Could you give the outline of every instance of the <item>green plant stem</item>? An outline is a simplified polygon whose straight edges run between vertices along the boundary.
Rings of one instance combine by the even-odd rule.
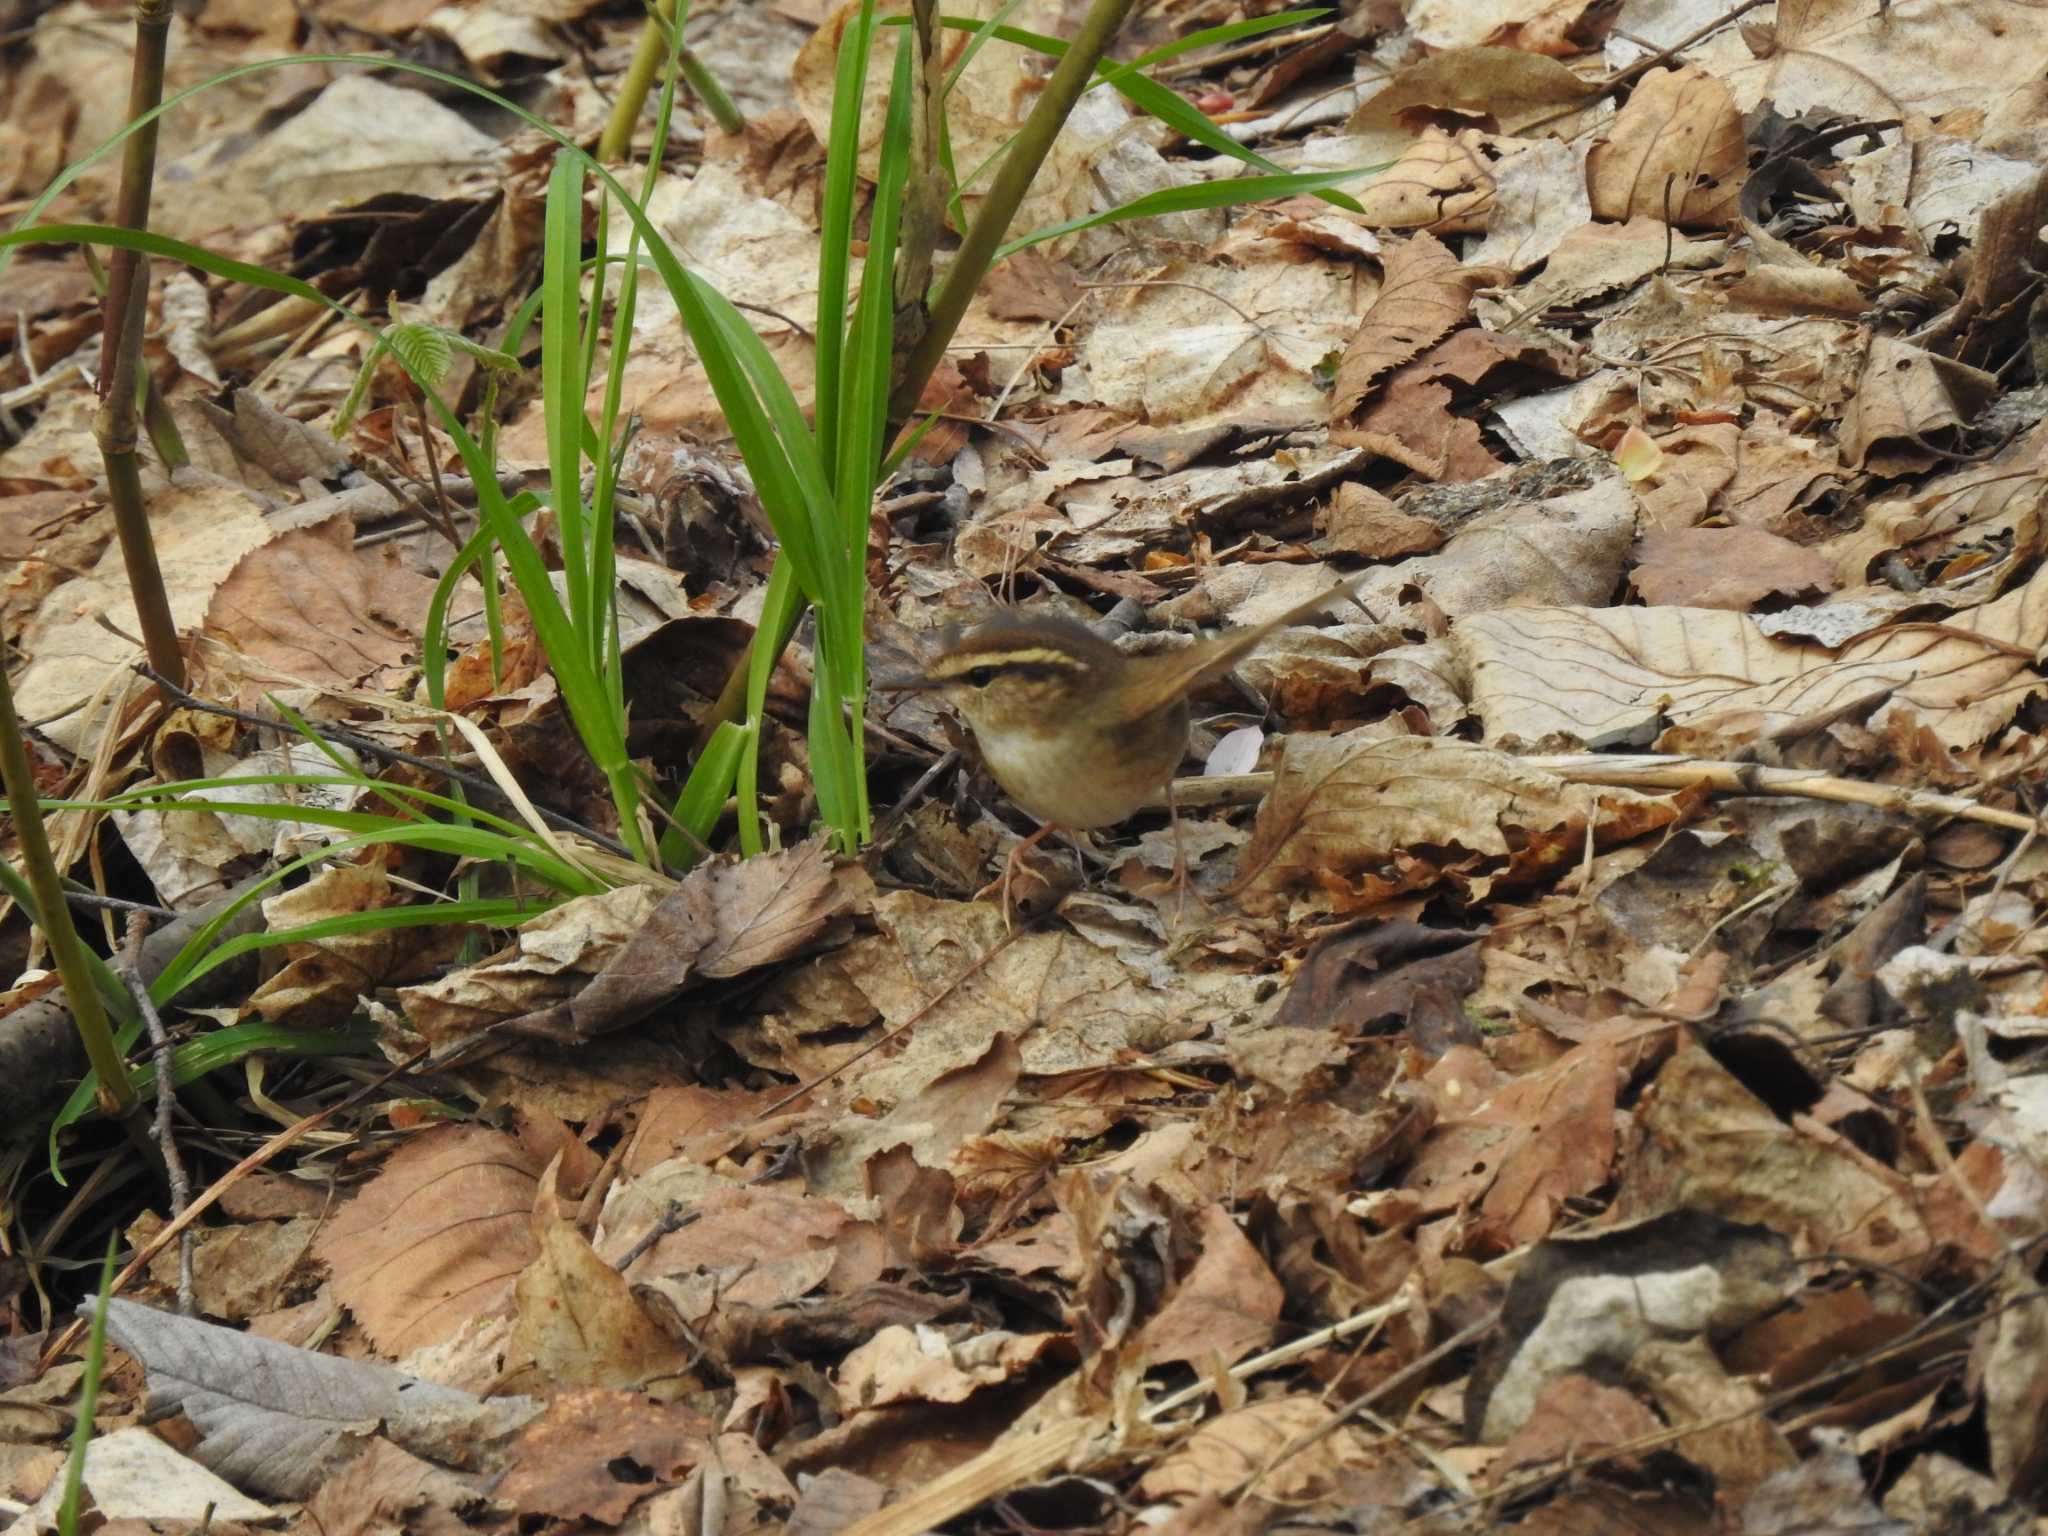
[[[1071,43],[1047,81],[1034,108],[1000,166],[980,210],[934,295],[926,330],[907,360],[890,405],[892,432],[912,417],[925,387],[935,371],[998,250],[1023,199],[1077,101],[1092,81],[1097,65],[1133,5],[1133,0],[1094,0]]]
[[[658,0],[657,15],[646,19],[632,59],[623,77],[596,151],[599,161],[618,162],[627,157],[633,132],[654,84],[668,60],[667,27],[674,24],[677,0]],[[727,93],[686,45],[679,46],[679,67],[686,83],[707,108],[722,131],[736,134],[744,127],[744,119]]]
[[[1034,177],[1132,5],[1134,0],[1095,0],[999,169],[981,211],[939,288],[923,335],[905,363],[889,412],[889,438],[906,423],[961,320]],[[796,618],[778,633],[753,636],[700,725],[699,746],[706,745],[722,723],[739,719],[744,712],[749,669],[755,648],[765,642],[770,655],[779,655],[794,631]]]
[[[64,1490],[59,1509],[58,1528],[61,1536],[77,1536],[85,1461],[92,1435],[105,1355],[106,1316],[113,1289],[114,1263],[118,1248],[118,1233],[110,1234],[92,1315],[77,1415],[65,1472]]]
[[[721,130],[728,134],[738,134],[744,129],[745,119],[735,103],[703,62],[686,44],[678,51],[678,67],[685,82],[710,113]]]
[[[51,850],[33,780],[26,742],[4,672],[0,672],[0,777],[15,824],[23,869],[37,904],[37,916],[63,984],[70,1011],[90,1063],[99,1076],[99,1099],[107,1114],[129,1122],[139,1105],[114,1037],[82,943],[79,938]],[[143,1133],[140,1147],[154,1160],[154,1147]]]
[[[143,639],[153,667],[182,684],[186,669],[143,504],[138,449],[138,398],[142,336],[147,293],[146,268],[140,252],[117,248],[109,258],[107,291],[104,299],[101,369],[102,402],[93,427],[107,473],[110,500]],[[136,41],[131,75],[130,122],[149,116],[161,101],[171,0],[136,0]],[[157,148],[157,123],[151,117],[126,141],[114,221],[124,228],[146,229]]]

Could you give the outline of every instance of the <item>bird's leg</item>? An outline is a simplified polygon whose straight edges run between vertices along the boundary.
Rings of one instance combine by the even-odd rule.
[[[1000,891],[1006,927],[1011,925],[1013,905],[1011,895],[1012,884],[1022,858],[1054,829],[1054,823],[1042,823],[1033,833],[1014,844],[1005,860],[1003,872],[999,878],[975,894],[974,900],[984,899]],[[1033,873],[1033,879],[1042,878]]]
[[[1173,882],[1177,895],[1175,918],[1176,925],[1185,925],[1187,902],[1190,894],[1204,910],[1210,910],[1209,905],[1193,888],[1191,872],[1188,864],[1175,792],[1175,780],[1169,779],[1166,786],[1166,793],[1174,851]]]

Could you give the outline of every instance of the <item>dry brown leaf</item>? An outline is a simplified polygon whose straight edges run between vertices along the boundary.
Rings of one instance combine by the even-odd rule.
[[[790,957],[814,939],[844,902],[830,852],[822,841],[743,860],[719,859],[697,866],[660,902],[569,1006],[570,1029],[582,1039],[627,1026],[681,991],[694,978],[728,978]]]
[[[1291,896],[1325,910],[1354,911],[1452,879],[1481,897],[1497,880],[1529,878],[1582,856],[1589,823],[1600,840],[1628,838],[1669,823],[1682,813],[1676,802],[1568,784],[1485,748],[1449,739],[1378,739],[1370,732],[1328,737],[1288,737],[1240,869],[1241,900],[1248,912],[1276,913]]]
[[[1039,1075],[1106,1067],[1127,1054],[1156,1051],[1210,1028],[1245,1001],[1239,978],[1188,978],[1184,972],[1162,971],[1159,983],[1086,941],[1064,932],[1010,933],[996,903],[944,902],[903,890],[878,897],[874,914],[882,934],[860,940],[773,983],[759,1024],[725,1024],[720,1031],[744,1056],[803,1080],[831,1072],[867,1040],[847,1035],[849,1026],[877,1016],[890,1028],[917,1019],[890,1051],[865,1058],[851,1075],[851,1086],[876,1103],[891,1107],[942,1075],[981,1060],[998,1033],[1017,1041],[1024,1073]],[[813,1172],[824,1188],[849,1188],[857,1170],[832,1162],[830,1173]]]
[[[1726,224],[1734,214],[1748,158],[1740,114],[1725,84],[1690,65],[1682,69],[1657,69],[1643,76],[1606,135],[1589,153],[1587,170],[1594,216],[1619,221],[1643,216],[1673,224],[1710,227]]]
[[[1438,237],[1484,230],[1494,196],[1494,162],[1501,157],[1496,137],[1470,129],[1454,136],[1432,126],[1410,144],[1398,160],[1360,189],[1356,196],[1372,228],[1393,230],[1426,229]]]
[[[538,1253],[516,1280],[517,1317],[512,1339],[548,1387],[639,1387],[659,1379],[674,1381],[686,1371],[695,1350],[679,1345],[644,1312],[620,1271],[598,1257],[586,1238],[567,1220],[548,1220],[542,1225]]]
[[[408,1140],[323,1230],[314,1249],[332,1272],[335,1291],[379,1349],[395,1357],[442,1341],[510,1303],[519,1275],[539,1252],[529,1224],[541,1166],[521,1142],[500,1132],[473,1125],[447,1125]]]
[[[639,1500],[682,1480],[709,1454],[713,1425],[698,1412],[678,1404],[662,1405],[639,1393],[590,1389],[562,1393],[522,1432],[511,1449],[511,1467],[493,1489],[494,1496],[526,1516],[581,1523],[595,1520],[616,1528]]]
[[[1415,122],[1433,120],[1440,113],[1487,117],[1510,135],[1588,99],[1592,91],[1587,83],[1561,62],[1513,47],[1437,45],[1442,49],[1401,69],[1353,114],[1346,131],[1366,136],[1397,135],[1403,143],[1412,136]]]
[[[699,1214],[696,1221],[660,1236],[631,1268],[633,1277],[691,1274],[700,1271],[726,1275],[720,1292],[758,1306],[782,1305],[822,1283],[838,1294],[872,1282],[880,1273],[883,1255],[875,1223],[859,1221],[832,1199],[785,1190],[744,1186],[672,1163],[651,1171],[622,1192],[608,1213],[602,1249],[613,1263],[664,1223],[671,1200]],[[751,1289],[739,1289],[756,1269],[770,1271]],[[784,1260],[800,1261],[777,1269]]]
[[[971,1327],[890,1326],[847,1355],[836,1374],[844,1412],[906,1402],[961,1403],[985,1387],[1001,1385],[1030,1370],[1065,1339],[1061,1333],[1019,1334],[1002,1330],[977,1331]]]
[[[448,1536],[466,1528],[463,1518],[481,1516],[489,1504],[466,1479],[416,1456],[379,1435],[333,1469],[304,1507],[307,1520],[325,1536],[388,1536],[393,1531],[410,1530]]]
[[[1197,260],[1173,260],[1150,264],[1139,281],[1101,295],[1100,313],[1076,350],[1093,401],[1162,430],[1256,421],[1309,424],[1320,418],[1326,399],[1316,371],[1330,352],[1342,346],[1373,290],[1365,270],[1347,262],[1303,261],[1298,243],[1248,231]],[[1004,364],[998,375],[1006,381],[1014,365]]]
[[[1615,1101],[1626,1065],[1621,1050],[1606,1037],[1579,1044],[1545,1069],[1495,1082],[1474,1050],[1459,1046],[1446,1053],[1425,1079],[1438,1105],[1438,1120],[1416,1153],[1404,1183],[1417,1194],[1425,1211],[1455,1213],[1480,1206],[1482,1230],[1476,1241],[1517,1247],[1549,1236],[1565,1202],[1598,1190],[1613,1177]]]
[[[1345,350],[1330,407],[1330,420],[1334,427],[1348,424],[1388,372],[1410,361],[1467,320],[1476,273],[1466,269],[1448,248],[1425,232],[1387,250],[1383,285]]]
[[[1835,650],[1767,637],[1752,617],[1713,610],[1530,608],[1467,615],[1452,629],[1452,643],[1468,665],[1472,701],[1492,742],[1530,744],[1557,736],[1590,744],[1646,738],[1668,722],[1700,750],[1738,745],[1780,727],[1889,690],[1872,724],[1899,713],[1916,717],[1949,748],[1972,747],[2003,726],[2044,684],[2026,658],[2048,630],[2048,571],[2025,586],[1932,630],[1909,625],[1868,634]]]
[[[309,1028],[331,1027],[352,1013],[362,993],[397,976],[409,949],[425,957],[435,946],[413,942],[439,931],[432,929],[374,931],[335,937],[317,944],[287,945],[289,962],[264,980],[243,1004],[242,1015]],[[279,936],[296,926],[401,903],[380,862],[328,865],[303,885],[263,901],[266,928]],[[459,947],[459,925],[450,925],[448,936]]]
[[[467,1037],[511,1017],[535,1013],[560,1004],[644,927],[660,896],[648,887],[633,885],[564,903],[521,926],[516,948],[423,985],[402,989],[399,995],[409,1023],[436,1045]]]
[[[1349,553],[1379,560],[1429,552],[1443,545],[1446,530],[1433,521],[1401,511],[1389,498],[1357,481],[1347,481],[1339,485],[1335,497],[1317,512],[1318,553]]]
[[[1639,216],[1617,224],[1582,222],[1560,233],[1541,273],[1481,303],[1481,311],[1491,325],[1526,314],[1539,316],[1553,309],[1571,309],[1631,287],[1655,271],[1696,269],[1712,265],[1723,254],[1723,241],[1683,236],[1654,217]]]
[[[1140,1481],[1141,1491],[1149,1498],[1184,1501],[1229,1491],[1258,1473],[1261,1498],[1285,1505],[1334,1493],[1346,1471],[1367,1460],[1365,1441],[1356,1430],[1336,1424],[1336,1409],[1312,1396],[1294,1396],[1253,1404],[1203,1423],[1179,1448],[1155,1462]],[[1314,1435],[1319,1437],[1283,1461],[1276,1459],[1296,1441]]]
[[[1647,1405],[1631,1392],[1578,1373],[1566,1373],[1544,1385],[1531,1414],[1504,1446],[1501,1459],[1504,1466],[1519,1467],[1555,1460],[1569,1461],[1598,1455],[1601,1451],[1653,1436],[1664,1426]]]
[[[2048,457],[2048,423],[2026,433],[1986,462],[1960,465],[1903,493],[1869,503],[1858,527],[1821,547],[1834,559],[1844,586],[1859,586],[1879,574],[1883,563],[1895,559],[1933,578],[1929,586],[1935,600],[1964,607],[1996,595],[2015,566],[2039,546],[2048,506]],[[1941,578],[1953,555],[2004,546],[2013,552],[2007,561],[1995,561],[1970,575],[1964,592],[1954,593]],[[1989,589],[1977,590],[1988,577]]]
[[[288,531],[244,556],[211,597],[205,617],[205,632],[259,666],[269,666],[309,683],[376,690],[398,685],[417,663],[420,630],[436,583],[404,563],[393,544],[357,550],[353,522],[336,516],[315,527]]]
[[[1714,1478],[1718,1487],[1739,1495],[1765,1477],[1794,1464],[1798,1457],[1786,1435],[1764,1410],[1765,1395],[1756,1383],[1734,1376],[1704,1339],[1658,1340],[1639,1349],[1631,1361],[1631,1374],[1644,1383],[1669,1423],[1703,1426],[1676,1442],[1679,1453]]]
[[[48,720],[42,730],[61,744],[75,750],[94,740],[104,715],[70,711],[90,698],[111,672],[127,668],[141,650],[120,637],[141,632],[119,549],[110,546],[88,578],[58,587],[22,640],[31,661],[13,680],[15,706],[22,719]],[[254,498],[230,485],[207,483],[167,490],[149,499],[149,524],[176,623],[185,628],[197,623],[219,586],[248,553],[274,536]]]
[[[1680,1051],[1659,1073],[1636,1114],[1636,1144],[1625,1158],[1613,1214],[1620,1220],[1687,1207],[1713,1211],[1732,1221],[1759,1224],[1789,1240],[1795,1254],[1836,1253],[1916,1270],[1936,1256],[1909,1181],[1842,1138],[1805,1120],[1787,1124],[1699,1046]]]
[[[284,1221],[244,1220],[235,1225],[201,1231],[194,1245],[192,1269],[195,1301],[200,1311],[209,1317],[240,1324],[276,1307],[288,1290],[302,1290],[313,1241],[320,1224],[317,1215],[300,1215]],[[181,1261],[178,1247],[172,1244],[150,1266],[151,1278],[170,1292],[177,1290]],[[164,1224],[152,1214],[146,1214],[130,1231],[138,1244],[154,1237]]]
[[[1687,528],[1649,533],[1639,544],[1632,581],[1646,604],[1700,607],[1746,612],[1758,599],[1775,593],[1793,597],[1833,591],[1836,585],[1833,563],[1820,553],[1758,528]]]
[[[1397,462],[1433,480],[1455,483],[1484,478],[1503,466],[1481,440],[1477,422],[1451,412],[1452,400],[1483,390],[1497,375],[1568,375],[1575,367],[1567,351],[1540,338],[1515,338],[1470,326],[1452,333],[1422,355],[1388,374],[1379,396],[1345,422],[1331,425],[1331,441],[1361,447]]]
[[[1895,474],[1931,467],[1952,444],[1951,440],[1934,441],[1975,419],[1997,391],[1997,380],[1991,375],[1927,351],[1893,335],[1873,338],[1858,388],[1845,409],[1839,435],[1845,460],[1854,467]]]
[[[1134,1347],[1136,1356],[1150,1367],[1185,1362],[1211,1369],[1216,1361],[1228,1365],[1271,1343],[1286,1294],[1258,1251],[1222,1205],[1203,1206],[1196,1220],[1197,1256],[1194,1265],[1145,1324]]]

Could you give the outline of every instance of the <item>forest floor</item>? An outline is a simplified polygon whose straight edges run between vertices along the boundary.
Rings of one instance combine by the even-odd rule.
[[[771,851],[739,859],[729,812],[697,868],[610,878],[526,921],[350,926],[351,916],[527,887],[441,848],[342,845],[247,912],[326,935],[254,951],[168,1003],[190,1196],[171,1204],[138,1152],[90,1113],[46,1136],[82,1068],[31,1061],[13,1027],[53,986],[17,905],[0,926],[0,1075],[10,1079],[0,1497],[53,1508],[86,1366],[75,1321],[110,1238],[122,1267],[86,1474],[89,1505],[122,1530],[798,1532],[2048,1531],[2048,926],[2048,517],[2048,27],[2023,0],[1351,0],[1334,12],[1158,65],[1159,81],[1287,172],[1388,166],[1312,195],[1103,225],[1033,247],[994,269],[923,400],[939,416],[873,509],[870,627],[879,654],[916,653],[996,600],[1043,602],[1144,646],[1260,622],[1347,578],[1354,598],[1277,632],[1197,702],[1176,840],[1163,804],[1104,834],[1085,883],[1054,843],[1013,924],[983,889],[1029,830],[931,696],[875,697],[867,737],[877,839],[858,859],[827,851],[806,749],[807,628],[774,673],[759,772]],[[406,321],[496,348],[538,277],[554,142],[514,113],[409,74],[298,58],[199,91],[162,117],[153,230],[305,281],[373,325],[169,259],[150,265],[145,363],[192,462],[144,465],[149,517],[191,670],[185,699],[136,674],[138,629],[94,435],[101,310],[75,244],[15,252],[0,291],[0,634],[43,794],[76,807],[155,781],[245,775],[251,811],[51,809],[51,840],[80,881],[170,914],[197,909],[333,839],[271,775],[332,770],[279,706],[333,733],[363,775],[448,787],[389,748],[492,776],[560,819],[579,870],[620,827],[523,604],[451,587],[445,714],[422,703],[429,603],[479,514],[454,443],[388,363],[335,437],[377,327]],[[672,799],[762,606],[774,551],[754,488],[676,306],[649,280],[632,321],[616,559],[623,696],[635,758]],[[808,405],[834,51],[848,12],[815,0],[694,5],[683,35],[745,117],[728,133],[685,96],[645,204],[683,262],[736,303]],[[168,91],[291,54],[367,52],[480,81],[588,147],[620,90],[642,13],[607,0],[202,0],[173,18]],[[116,3],[0,4],[0,197],[9,221],[125,120],[133,23]],[[1085,96],[1012,228],[1021,234],[1239,170],[1099,88]],[[1043,80],[1032,53],[991,42],[948,100],[956,164],[975,166],[1013,134]],[[502,485],[546,490],[549,441],[532,337],[495,396]],[[1198,0],[1138,6],[1114,49],[1124,59],[1260,12]],[[120,155],[90,166],[37,220],[108,220]],[[488,365],[457,348],[439,396],[475,414]],[[1010,24],[1068,36],[1082,7],[1026,0]],[[428,1072],[420,1056],[490,1029],[497,1054]],[[85,909],[87,937],[120,951],[120,914]]]

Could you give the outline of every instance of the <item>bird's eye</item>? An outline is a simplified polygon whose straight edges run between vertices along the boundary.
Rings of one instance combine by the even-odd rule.
[[[965,680],[971,685],[978,688],[985,687],[993,681],[996,675],[996,668],[989,666],[981,666],[970,670],[965,675]]]

